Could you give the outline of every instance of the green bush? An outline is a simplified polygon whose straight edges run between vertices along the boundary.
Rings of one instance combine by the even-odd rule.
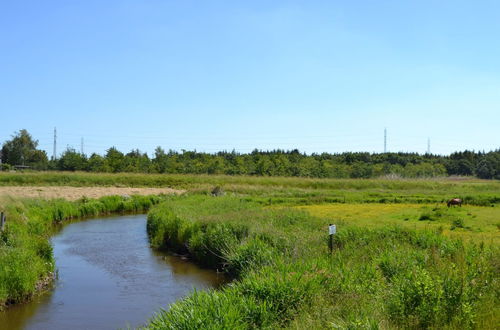
[[[253,269],[258,269],[265,265],[273,264],[275,255],[273,249],[267,244],[259,238],[252,238],[239,245],[228,253],[226,271],[231,277],[236,277],[243,273]]]
[[[420,215],[419,220],[422,221],[428,220],[432,221],[433,220],[433,216],[429,213],[424,213]]]
[[[465,226],[464,220],[462,218],[458,218],[452,221],[451,231],[452,230],[454,230],[456,228],[464,228]]]

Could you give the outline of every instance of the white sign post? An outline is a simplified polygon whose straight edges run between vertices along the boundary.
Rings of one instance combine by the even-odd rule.
[[[329,227],[329,235],[332,235],[336,234],[336,225],[332,224],[330,224]]]
[[[332,224],[329,224],[329,244],[330,254],[333,250],[333,238],[336,233],[336,225]]]

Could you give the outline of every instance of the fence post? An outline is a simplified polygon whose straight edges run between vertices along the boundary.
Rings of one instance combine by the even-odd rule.
[[[329,250],[331,254],[333,251],[333,235],[330,234],[329,237]]]
[[[334,235],[336,232],[336,225],[332,224],[329,224],[329,250],[331,254],[333,251],[333,241]]]
[[[0,231],[3,231],[4,230],[4,226],[6,221],[6,218],[3,211],[2,213],[1,211],[0,216]]]

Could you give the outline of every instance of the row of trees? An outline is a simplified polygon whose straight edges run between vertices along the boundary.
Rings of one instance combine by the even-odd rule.
[[[411,153],[368,153],[364,152],[333,154],[326,153],[307,155],[296,150],[286,151],[282,150],[264,151],[255,150],[247,155],[235,152],[219,152],[214,154],[192,151],[166,151],[158,146],[152,158],[137,149],[125,154],[113,147],[109,148],[105,155],[93,154],[89,157],[69,147],[57,160],[49,160],[45,151],[37,150],[38,142],[25,130],[21,130],[8,141],[3,144],[1,157],[4,169],[20,165],[28,166],[34,169],[49,170],[107,172],[175,173],[192,174],[212,174],[313,177],[328,178],[368,178],[389,175],[396,175],[404,177],[429,177],[451,175],[473,175],[487,179],[500,179],[500,149],[488,153],[470,151],[456,152],[448,156]]]

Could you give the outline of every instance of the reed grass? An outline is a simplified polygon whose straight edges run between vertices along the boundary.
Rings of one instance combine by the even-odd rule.
[[[198,292],[157,313],[147,325],[147,329],[193,329],[201,327],[208,329],[226,328],[230,329],[277,328],[286,327],[299,329],[320,328],[352,329],[407,328],[444,328],[457,329],[494,327],[500,319],[498,311],[499,304],[498,245],[478,244],[444,236],[439,230],[406,228],[401,226],[385,224],[369,228],[345,221],[335,238],[334,254],[328,253],[326,229],[330,218],[314,216],[306,211],[295,208],[264,207],[257,201],[235,197],[211,197],[199,196],[173,197],[152,209],[148,216],[148,232],[154,246],[189,254],[194,260],[208,267],[216,268],[236,278],[230,285],[218,291]]]

